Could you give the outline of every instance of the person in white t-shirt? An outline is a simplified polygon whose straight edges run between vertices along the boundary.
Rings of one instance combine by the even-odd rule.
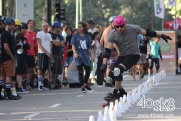
[[[36,39],[37,37],[38,53],[38,70],[39,68],[38,73],[38,90],[50,90],[47,88],[43,87],[43,82],[44,78],[42,77],[45,73],[45,72],[48,68],[48,64],[49,64],[48,60],[52,58],[52,54],[51,45],[52,38],[50,33],[48,33],[48,23],[44,22],[41,27],[42,27],[42,31],[39,31],[37,34]]]

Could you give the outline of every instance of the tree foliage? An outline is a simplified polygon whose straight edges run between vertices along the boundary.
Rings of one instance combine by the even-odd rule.
[[[172,18],[175,18],[175,14],[177,18],[181,18],[181,0],[176,0],[176,8],[174,7],[169,6],[168,4],[168,0],[166,0],[164,1],[165,5],[165,9],[166,7],[169,11],[167,12],[172,15]]]
[[[147,1],[149,0],[82,0],[82,7],[83,21],[85,22],[90,18],[94,18],[95,22],[100,25],[104,26],[109,24],[108,21],[109,17],[112,16],[117,15],[121,15],[125,16],[127,23],[140,25],[143,28],[151,28],[152,23],[152,19],[151,15],[154,14],[154,5],[153,0]],[[76,0],[52,0],[52,15],[56,14],[55,13],[54,8],[54,2],[56,1],[60,1],[61,3],[61,7],[66,7],[68,10],[68,20],[67,22],[73,27],[75,27],[75,23],[76,5]],[[34,0],[34,15],[37,29],[38,27],[39,29],[42,22],[42,18],[44,14],[45,16],[46,14],[46,9],[45,0]],[[181,17],[181,10],[180,12],[181,6],[181,0],[177,0],[177,5],[176,9],[168,6],[167,1],[169,0],[165,0],[165,9],[166,7],[165,13],[165,17],[164,21],[167,21],[172,19],[174,15],[176,10],[176,13],[177,17]],[[6,1],[6,5],[5,10],[9,17],[14,17],[16,16],[12,13],[15,13],[15,9],[13,9],[12,1],[14,1],[14,7],[15,5],[15,0],[4,0]],[[162,26],[162,21],[160,18],[154,17],[154,29],[157,30],[161,30]],[[10,6],[12,7],[7,7]],[[45,17],[47,20],[46,16]]]

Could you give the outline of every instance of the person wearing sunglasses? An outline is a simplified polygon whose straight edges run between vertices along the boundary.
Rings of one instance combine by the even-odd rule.
[[[160,37],[167,42],[169,42],[166,40],[172,40],[169,36],[147,29],[142,29],[140,26],[131,24],[126,24],[125,18],[122,16],[116,16],[113,23],[115,28],[115,29],[111,31],[108,37],[108,42],[105,49],[104,48],[103,59],[103,64],[101,68],[101,71],[104,73],[107,67],[107,62],[111,54],[111,49],[113,48],[113,44],[114,42],[117,46],[119,50],[119,55],[115,63],[112,68],[111,75],[112,80],[116,81],[115,82],[115,86],[113,92],[108,94],[103,98],[106,100],[111,100],[120,99],[118,98],[123,97],[124,94],[127,94],[125,90],[123,89],[122,84],[123,78],[122,74],[124,71],[129,69],[138,62],[140,58],[140,54],[139,49],[137,43],[137,35],[140,34],[150,37]]]

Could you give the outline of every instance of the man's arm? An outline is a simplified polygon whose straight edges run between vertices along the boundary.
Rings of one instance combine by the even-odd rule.
[[[118,53],[119,56],[119,50],[118,46],[114,43],[113,44],[114,49],[115,48]]]
[[[88,51],[92,61],[94,61],[94,58],[92,49],[88,49]]]
[[[4,48],[5,51],[11,59],[15,60],[15,59],[9,48],[9,44],[7,43],[5,43],[3,44]]]
[[[168,42],[168,40],[173,40],[168,36],[157,32],[147,29],[142,29],[141,32],[141,34],[149,37],[161,37],[164,41]]]
[[[60,47],[64,47],[65,45],[64,46],[64,41],[58,42],[56,40],[52,40],[52,43],[56,46]]]
[[[47,52],[41,44],[41,39],[37,38],[37,44],[40,49],[50,57],[50,53],[48,53],[48,50]]]

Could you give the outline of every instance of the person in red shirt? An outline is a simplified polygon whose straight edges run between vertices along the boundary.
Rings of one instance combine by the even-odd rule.
[[[35,67],[35,57],[33,57],[37,55],[37,48],[36,33],[34,31],[35,22],[32,20],[28,20],[27,24],[28,26],[28,28],[25,35],[26,38],[28,43],[30,44],[30,48],[27,52],[27,62],[28,68],[27,83],[27,87],[30,91],[32,88],[32,86],[31,88],[30,83],[32,75],[33,68]]]

